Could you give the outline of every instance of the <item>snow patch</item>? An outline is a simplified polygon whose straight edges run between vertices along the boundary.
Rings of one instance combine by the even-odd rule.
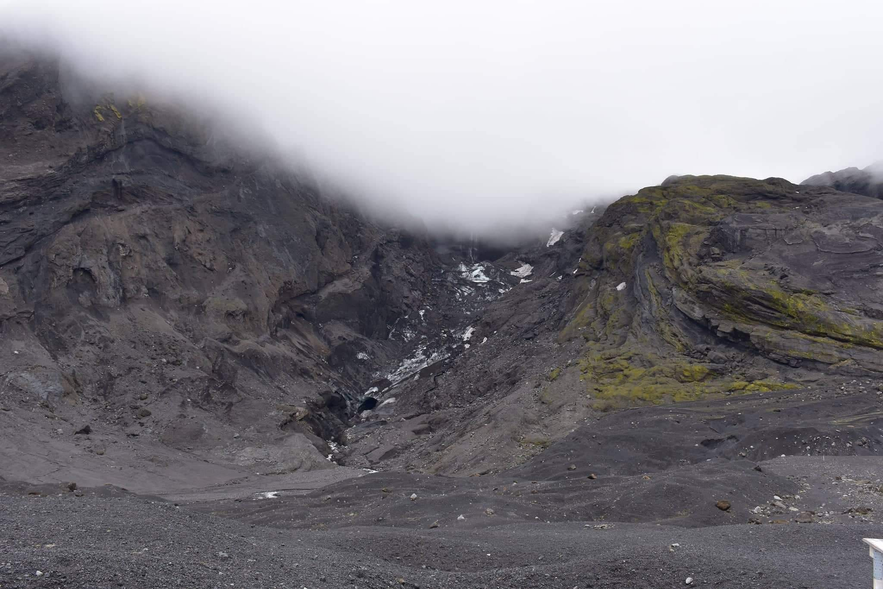
[[[379,406],[380,407],[386,406],[386,405],[395,403],[396,399],[395,397],[389,397],[389,398],[383,401]]]
[[[467,327],[462,336],[462,340],[465,342],[471,341],[470,340],[475,330],[474,327],[470,326],[468,327]]]
[[[524,262],[520,267],[515,270],[510,272],[511,275],[521,278],[525,278],[531,274],[533,270],[533,266]]]
[[[549,238],[546,245],[548,247],[555,245],[561,238],[563,236],[563,232],[553,228],[553,229]]]
[[[474,294],[475,290],[468,286],[461,285],[456,287],[455,297],[458,301],[462,301],[464,297],[468,297]]]
[[[626,287],[626,282],[622,282],[616,286],[616,290],[619,291],[621,291],[625,289]]]
[[[528,279],[521,279],[520,282],[521,284],[528,283],[532,282],[532,280]]]
[[[366,361],[370,359],[370,357],[364,352],[358,352],[356,356],[358,360]]]
[[[583,213],[584,211],[584,209],[578,209],[580,210],[575,210],[570,214],[573,216],[575,216]]]
[[[427,356],[427,351],[425,345],[421,345],[417,349],[412,357],[407,359],[395,370],[386,376],[393,386],[414,375],[424,368],[448,357],[448,354],[442,350],[433,353]]]
[[[334,462],[333,457],[335,453],[337,453],[339,447],[338,444],[332,441],[328,441],[327,444],[331,450],[331,451],[326,458],[329,462]]]
[[[489,282],[490,278],[485,273],[485,269],[483,264],[477,263],[468,267],[462,263],[458,267],[461,277],[474,283],[480,284]]]
[[[271,491],[269,492],[257,493],[256,499],[277,499],[278,497],[279,491]]]
[[[422,309],[418,311],[421,320],[424,321],[425,319],[424,315],[425,317],[426,310]]]

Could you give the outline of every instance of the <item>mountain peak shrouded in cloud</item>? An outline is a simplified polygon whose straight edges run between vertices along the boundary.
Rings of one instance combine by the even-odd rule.
[[[802,185],[827,186],[845,192],[850,192],[883,199],[883,161],[879,161],[862,169],[851,167],[834,172],[830,171],[812,176],[803,181]]]
[[[380,213],[419,217],[429,226],[480,232],[533,220],[542,225],[587,202],[610,199],[676,173],[729,173],[756,177],[781,176],[798,180],[815,172],[880,159],[883,113],[878,102],[883,82],[872,74],[883,52],[883,7],[874,2],[848,2],[825,6],[801,2],[744,2],[726,9],[703,2],[627,2],[601,6],[580,2],[448,2],[432,5],[395,0],[367,3],[157,1],[149,4],[104,1],[0,0],[0,34],[4,39],[53,52],[80,74],[110,88],[131,88],[180,101],[195,112],[213,111],[234,127],[268,139],[280,153],[289,155]]]

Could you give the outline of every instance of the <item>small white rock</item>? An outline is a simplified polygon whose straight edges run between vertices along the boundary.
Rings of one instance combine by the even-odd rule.
[[[693,578],[691,577],[687,577],[685,581],[685,585],[691,585],[693,582]]]
[[[416,493],[412,493],[412,495],[410,497],[411,500],[414,501],[418,498],[417,494]]]
[[[40,577],[44,575],[44,573],[43,572],[38,570],[35,574],[38,577]]]
[[[465,521],[466,518],[462,514],[458,516],[457,520],[460,521]]]

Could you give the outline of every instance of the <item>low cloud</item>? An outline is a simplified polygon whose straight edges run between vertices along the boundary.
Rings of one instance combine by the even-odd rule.
[[[301,154],[314,170],[377,210],[421,217],[428,226],[480,232],[532,222],[544,224],[563,212],[655,184],[671,174],[727,173],[759,177],[782,176],[795,181],[828,169],[867,164],[881,157],[883,79],[876,74],[883,51],[883,5],[877,2],[748,1],[732,4],[694,1],[595,3],[564,0],[545,2],[487,0],[427,2],[400,0],[311,2],[125,1],[0,0],[0,35],[56,51],[83,73],[107,83],[133,83],[150,91],[178,98],[195,111],[219,110],[228,121],[270,137],[281,151]]]

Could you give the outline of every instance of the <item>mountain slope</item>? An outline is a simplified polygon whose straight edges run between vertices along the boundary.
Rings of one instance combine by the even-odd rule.
[[[518,321],[510,319],[529,290],[511,294],[486,310],[475,332],[495,347],[487,351],[480,345],[430,381],[406,383],[396,394],[399,411],[351,431],[350,463],[378,465],[459,474],[494,472],[529,461],[549,445],[604,411],[637,405],[701,399],[709,395],[737,395],[800,388],[817,381],[831,382],[846,376],[877,375],[883,370],[883,324],[880,263],[883,250],[883,202],[822,187],[799,187],[780,179],[757,180],[720,176],[673,178],[613,203],[584,235],[585,246],[573,271],[531,285],[530,297],[556,301],[556,311],[539,313],[530,336],[536,347],[519,344]]]
[[[818,188],[804,188],[776,179],[762,181],[724,177],[682,177],[623,199],[611,206],[598,225],[583,260],[592,271],[586,297],[566,331],[582,333],[599,357],[587,356],[582,367],[587,378],[616,358],[627,362],[633,347],[646,356],[660,353],[660,359],[653,364],[667,366],[652,375],[617,362],[611,374],[598,374],[601,383],[611,378],[620,384],[644,383],[638,395],[652,400],[669,395],[684,398],[712,390],[732,391],[777,388],[785,381],[799,379],[805,370],[842,373],[880,372],[883,328],[878,272],[883,234],[883,209],[877,200]],[[682,386],[675,392],[647,381],[648,377],[677,381]],[[606,391],[601,384],[600,396],[621,396],[623,391]],[[627,283],[620,292],[615,285]]]
[[[830,187],[840,191],[854,193],[877,198],[883,198],[883,162],[879,162],[863,169],[852,167],[832,172],[827,172],[815,175],[803,181],[800,185]]]
[[[129,99],[89,94],[88,87],[61,74],[57,64],[25,55],[3,55],[0,77],[0,149],[4,163],[0,179],[0,394],[7,465],[35,478],[54,472],[59,464],[45,449],[76,455],[101,471],[112,446],[137,462],[156,454],[155,464],[206,458],[229,466],[280,472],[335,466],[324,458],[378,376],[426,347],[425,338],[451,337],[471,312],[519,281],[503,269],[488,268],[483,288],[474,288],[472,251],[456,244],[443,248],[422,235],[382,226],[322,196],[316,188],[254,150],[237,147],[236,139],[170,105],[155,104],[137,95]],[[22,459],[28,448],[38,448],[39,459]],[[74,434],[88,425],[92,433]]]

